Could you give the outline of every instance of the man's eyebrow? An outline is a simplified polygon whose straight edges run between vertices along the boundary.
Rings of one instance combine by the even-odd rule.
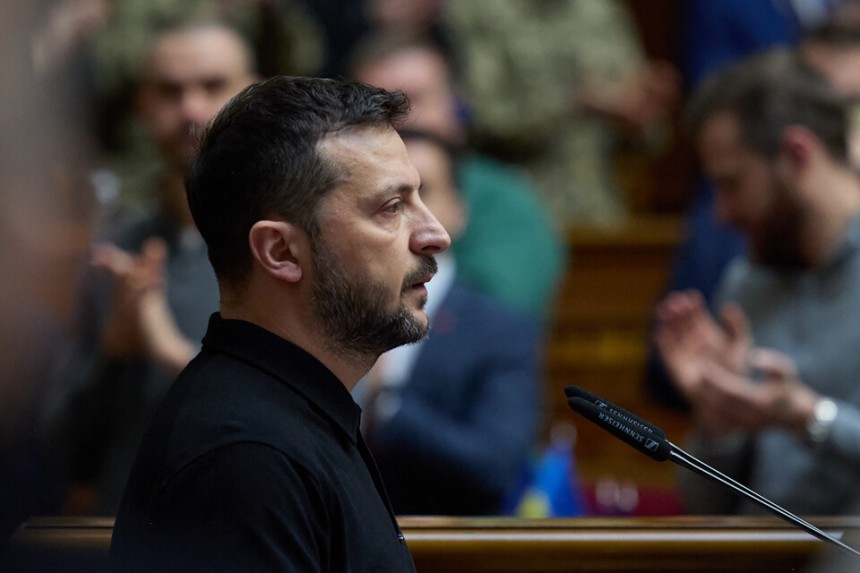
[[[415,188],[411,185],[407,183],[398,183],[387,186],[381,190],[381,194],[390,193],[395,193],[403,195],[412,192]],[[419,185],[418,189],[419,193],[423,186],[423,182]]]

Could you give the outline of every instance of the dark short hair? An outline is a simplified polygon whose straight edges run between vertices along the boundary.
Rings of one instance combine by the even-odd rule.
[[[855,48],[860,47],[860,22],[850,18],[830,18],[823,23],[805,32],[801,40],[802,44],[813,44],[836,49]]]
[[[328,79],[278,76],[250,86],[238,94],[221,110],[202,137],[198,154],[188,174],[186,188],[193,218],[207,245],[209,258],[220,283],[238,286],[246,279],[252,267],[252,257],[248,243],[249,230],[260,219],[278,217],[298,226],[314,237],[318,235],[317,208],[321,199],[347,175],[342,167],[332,164],[320,151],[318,143],[327,134],[353,127],[397,126],[408,112],[408,100],[402,92],[390,92],[366,84]]]
[[[352,50],[347,61],[347,70],[351,77],[357,77],[361,75],[362,70],[399,54],[416,51],[430,53],[439,58],[443,65],[447,81],[453,84],[458,82],[462,75],[457,55],[442,38],[422,33],[395,30],[370,34],[360,40]]]
[[[784,130],[791,125],[802,125],[815,134],[833,158],[846,165],[848,161],[847,141],[848,119],[846,102],[826,78],[814,70],[794,51],[786,49],[776,49],[747,59],[712,73],[693,94],[687,109],[687,126],[695,136],[710,117],[723,112],[735,114],[739,121],[743,143],[770,159],[777,155]]]

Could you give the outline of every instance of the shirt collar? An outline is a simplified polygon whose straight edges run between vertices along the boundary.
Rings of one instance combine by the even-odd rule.
[[[203,340],[204,349],[218,351],[245,362],[277,378],[305,397],[310,403],[344,432],[351,441],[355,442],[359,431],[360,409],[342,383],[329,369],[303,349],[261,327],[246,321],[222,318],[219,313],[214,313],[210,318],[207,332]]]

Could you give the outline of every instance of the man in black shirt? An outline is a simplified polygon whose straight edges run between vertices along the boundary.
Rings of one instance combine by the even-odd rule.
[[[135,461],[117,518],[110,556],[113,571],[411,571],[415,570],[372,459],[358,430],[360,411],[348,393],[384,350],[421,339],[427,333],[426,284],[436,271],[434,255],[446,249],[451,239],[419,198],[420,180],[394,127],[409,109],[405,96],[361,84],[318,79],[277,77],[245,89],[222,110],[204,137],[188,178],[188,200],[219,282],[221,310],[212,316],[201,352],[179,376],[155,416]]]

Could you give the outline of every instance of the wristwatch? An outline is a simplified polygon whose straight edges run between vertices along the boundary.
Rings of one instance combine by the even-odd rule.
[[[806,427],[807,438],[814,444],[819,444],[825,441],[829,435],[834,421],[838,412],[837,404],[832,400],[828,398],[822,398],[816,404],[812,416],[807,420]]]

